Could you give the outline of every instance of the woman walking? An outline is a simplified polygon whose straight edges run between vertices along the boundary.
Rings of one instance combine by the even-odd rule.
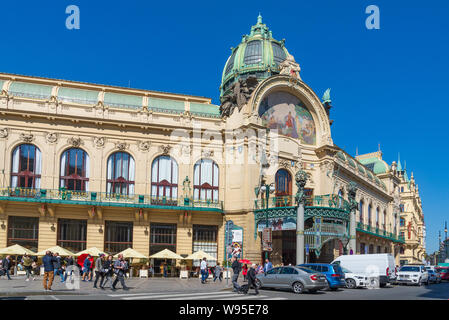
[[[112,288],[113,265],[113,256],[111,255],[109,255],[105,261],[103,263],[104,278],[100,282],[100,288],[104,290],[105,285],[110,282],[111,287],[109,288]]]

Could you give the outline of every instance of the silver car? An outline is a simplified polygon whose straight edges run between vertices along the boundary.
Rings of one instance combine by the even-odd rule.
[[[325,275],[304,267],[290,266],[278,267],[272,269],[265,273],[259,274],[256,277],[256,285],[259,287],[284,288],[291,288],[296,293],[303,293],[305,289],[309,292],[315,292],[321,289],[327,288],[327,283]]]

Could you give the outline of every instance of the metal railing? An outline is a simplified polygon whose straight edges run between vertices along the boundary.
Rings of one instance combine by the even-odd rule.
[[[359,230],[368,232],[378,236],[384,237],[394,241],[399,241],[403,242],[404,238],[391,232],[389,232],[383,229],[377,228],[379,227],[372,226],[368,224],[364,224],[360,222],[357,222],[357,227]]]
[[[175,198],[165,197],[155,197],[150,195],[126,194],[119,194],[102,192],[88,191],[90,192],[67,190],[63,188],[59,189],[43,189],[21,188],[14,188],[8,187],[6,188],[0,188],[0,199],[3,198],[14,200],[19,200],[23,197],[23,201],[29,201],[31,200],[43,202],[59,201],[71,203],[78,202],[83,202],[83,204],[108,205],[119,204],[126,206],[128,204],[134,207],[143,206],[162,206],[185,207],[214,208],[223,210],[223,201],[202,200],[194,199],[191,197],[179,197]]]
[[[349,212],[349,202],[338,195],[329,194],[327,195],[322,195],[310,197],[306,197],[305,206],[308,207],[315,207],[338,208]],[[296,206],[295,202],[295,198],[292,194],[291,196],[271,197],[269,199],[268,208],[287,207]],[[266,209],[266,199],[255,199],[255,210]]]

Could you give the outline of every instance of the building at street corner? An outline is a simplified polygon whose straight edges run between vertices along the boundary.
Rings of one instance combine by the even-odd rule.
[[[328,89],[322,99],[300,78],[300,67],[282,41],[277,41],[259,15],[257,23],[232,51],[224,67],[220,89],[220,106],[212,104],[209,98],[52,79],[5,74],[0,74],[0,248],[18,243],[35,251],[58,245],[77,252],[93,246],[112,254],[131,247],[147,256],[166,248],[184,256],[201,249],[221,262],[233,252],[258,263],[262,258],[262,230],[268,226],[272,231],[270,257],[273,263],[297,263],[296,239],[302,239],[307,261],[330,261],[340,254],[373,253],[392,253],[398,265],[400,257],[421,259],[424,252],[422,211],[417,188],[412,182],[404,182],[404,172],[395,161],[390,166],[382,160],[382,152],[353,157],[336,145],[332,138],[330,112],[332,102]],[[297,224],[297,200],[304,204],[304,222]],[[412,223],[413,238],[408,237],[400,222],[400,218]],[[416,238],[422,244],[413,247]],[[154,261],[157,272],[160,261]],[[401,203],[406,211],[400,212]]]

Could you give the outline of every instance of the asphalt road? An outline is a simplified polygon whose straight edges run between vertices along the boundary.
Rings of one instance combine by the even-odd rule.
[[[125,291],[121,290],[113,291],[109,290],[79,294],[66,295],[61,292],[44,293],[35,295],[10,297],[9,299],[32,300],[122,300],[130,301],[135,300],[213,300],[232,300],[236,301],[249,300],[255,301],[264,300],[429,300],[449,300],[449,282],[444,282],[440,284],[432,284],[428,286],[418,286],[396,285],[378,289],[341,289],[337,291],[322,291],[312,294],[308,293],[300,294],[295,294],[289,290],[266,289],[261,289],[258,296],[254,295],[254,290],[251,289],[248,295],[234,293],[229,289],[219,289],[206,292],[198,288],[173,291],[163,290],[165,291],[144,290],[147,292]]]

